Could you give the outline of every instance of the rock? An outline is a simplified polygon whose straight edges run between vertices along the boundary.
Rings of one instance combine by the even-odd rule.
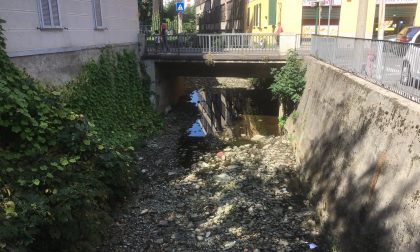
[[[229,241],[231,242],[226,242],[224,245],[224,249],[226,250],[232,248],[236,243],[236,241]]]
[[[197,235],[197,240],[200,241],[204,240],[204,237],[200,235],[198,237]]]
[[[145,209],[141,211],[140,214],[140,215],[144,215],[148,213],[149,213],[149,209]]]
[[[168,226],[168,221],[166,220],[161,220],[160,222],[159,220],[158,226],[165,227],[163,226]]]
[[[287,240],[281,239],[279,240],[279,244],[285,246],[285,247],[289,245],[289,242]]]
[[[215,176],[215,181],[221,183],[225,183],[231,181],[229,180],[233,180],[232,179],[228,174],[224,173],[220,174]]]
[[[264,136],[260,135],[255,135],[250,139],[253,141],[258,141],[264,138]]]
[[[209,230],[208,232],[206,232],[205,236],[206,238],[210,237],[211,233]]]
[[[163,244],[164,243],[164,239],[162,238],[155,240],[155,243],[158,244]]]

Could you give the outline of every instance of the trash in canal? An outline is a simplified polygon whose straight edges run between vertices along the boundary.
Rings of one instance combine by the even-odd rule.
[[[311,250],[314,249],[318,247],[315,243],[312,243],[308,244],[308,245]]]

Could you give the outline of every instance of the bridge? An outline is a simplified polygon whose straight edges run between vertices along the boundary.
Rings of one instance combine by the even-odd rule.
[[[171,35],[167,36],[167,47],[154,43],[159,36],[151,35],[144,38],[145,49],[142,57],[153,69],[150,73],[152,77],[157,75],[161,82],[164,79],[169,80],[182,76],[213,77],[250,77],[265,78],[269,77],[272,67],[280,67],[286,63],[287,51],[296,50],[301,57],[309,55],[371,82],[416,102],[420,104],[420,79],[418,59],[420,59],[420,51],[418,44],[409,44],[385,41],[340,37],[332,37],[315,35],[311,37],[306,37],[298,34],[290,35],[232,33],[233,34],[191,34]]]
[[[193,61],[198,62],[203,61],[209,64],[220,62],[265,63],[283,63],[286,61],[287,51],[291,49],[296,50],[302,54],[309,54],[311,37],[298,34],[288,35],[262,34],[238,33],[225,34],[191,34],[169,35],[166,38],[168,47],[164,46],[163,39],[158,35],[152,35],[145,37],[146,43],[145,53],[143,58],[164,61],[175,61],[179,62],[184,61],[192,62]],[[156,44],[156,40],[160,40],[160,45]]]

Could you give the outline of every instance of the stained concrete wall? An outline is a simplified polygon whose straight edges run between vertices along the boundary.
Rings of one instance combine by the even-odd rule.
[[[309,182],[312,201],[317,207],[324,227],[330,227],[338,237],[343,251],[420,251],[420,105],[406,99],[343,71],[311,58],[306,58],[307,68],[306,79],[307,85],[298,108],[298,118],[288,120],[286,127],[295,145],[296,155],[300,163],[300,169],[303,179]]]
[[[91,60],[97,60],[104,46],[95,46],[95,47],[65,52],[61,52],[17,57],[12,57],[11,59],[14,64],[20,68],[25,70],[28,74],[44,83],[48,83],[54,85],[58,85],[63,84],[69,81],[73,78],[76,77],[85,63]],[[126,50],[133,51],[138,55],[138,46],[136,42],[132,44],[121,44],[112,46],[113,50],[118,51]]]

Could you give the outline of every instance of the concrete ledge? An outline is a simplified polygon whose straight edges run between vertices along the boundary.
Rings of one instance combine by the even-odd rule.
[[[289,134],[293,135],[297,158],[300,162],[302,178],[311,185],[310,195],[319,212],[322,222],[327,229],[331,228],[337,236],[343,251],[420,251],[420,105],[371,83],[310,57],[306,57],[307,72],[306,77],[307,85],[298,108],[298,117],[295,121],[289,120],[286,126]]]
[[[69,81],[78,74],[85,63],[91,60],[97,60],[101,53],[105,45],[86,48],[81,48],[77,50],[74,48],[66,50],[63,49],[56,52],[50,51],[44,54],[36,54],[27,56],[13,57],[11,59],[14,64],[20,68],[25,70],[31,76],[41,81],[55,85],[59,85]],[[132,43],[130,44],[119,44],[111,45],[114,51],[121,51],[125,49],[133,51],[138,54],[138,43]]]

